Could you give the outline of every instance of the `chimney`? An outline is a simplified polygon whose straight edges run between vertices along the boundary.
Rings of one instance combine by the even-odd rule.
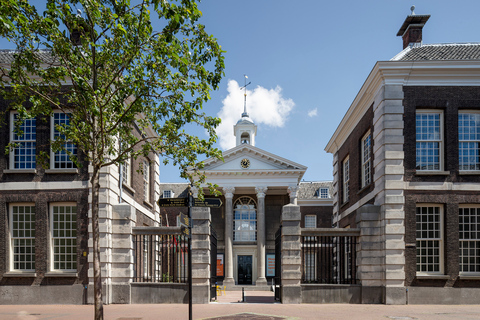
[[[420,46],[422,43],[422,30],[424,26],[430,17],[430,15],[416,15],[414,12],[415,6],[411,7],[412,14],[408,15],[399,31],[398,30],[397,36],[402,36],[403,42],[403,49],[409,46]]]

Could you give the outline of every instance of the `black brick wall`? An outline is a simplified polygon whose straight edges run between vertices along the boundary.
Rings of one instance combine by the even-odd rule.
[[[0,242],[0,285],[37,285],[60,284],[64,285],[81,283],[84,284],[88,283],[88,264],[87,260],[88,250],[88,189],[66,190],[68,191],[56,190],[2,192],[0,195],[0,232],[2,239]],[[73,202],[77,204],[77,266],[78,278],[50,278],[44,276],[48,270],[50,261],[49,254],[50,242],[49,231],[49,204],[54,202]],[[10,278],[3,277],[3,274],[9,270],[10,247],[8,249],[9,239],[9,203],[30,202],[35,203],[36,211],[36,234],[35,243],[36,269],[37,277],[33,278]]]
[[[371,171],[372,182],[367,186],[362,189],[361,184],[361,140],[368,130],[371,130],[372,140],[374,135],[373,128],[373,106],[371,106],[361,119],[355,128],[338,151],[338,164],[339,168],[338,175],[339,179],[338,181],[339,189],[338,193],[339,197],[340,213],[344,211],[374,189],[373,177],[374,173],[373,166],[374,159],[373,148],[371,154],[371,161],[372,173]],[[350,176],[349,179],[349,199],[346,203],[343,198],[343,161],[349,155]]]

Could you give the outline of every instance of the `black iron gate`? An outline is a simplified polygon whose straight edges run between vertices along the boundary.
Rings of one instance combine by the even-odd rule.
[[[211,260],[211,268],[210,289],[210,300],[212,301],[217,299],[217,292],[216,288],[217,284],[217,236],[215,231],[211,225],[210,227],[210,238]]]
[[[280,302],[282,301],[281,292],[281,253],[282,231],[282,227],[280,224],[280,226],[276,233],[275,238],[275,267],[274,288],[275,300]]]

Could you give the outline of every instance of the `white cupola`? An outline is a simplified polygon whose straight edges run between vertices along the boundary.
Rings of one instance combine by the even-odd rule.
[[[234,126],[234,134],[236,137],[236,146],[243,144],[248,144],[255,147],[255,138],[257,127],[249,117],[247,111],[247,107],[246,102],[247,92],[246,88],[251,82],[247,83],[246,81],[248,77],[244,74],[245,80],[245,85],[239,89],[245,90],[244,97],[244,112],[242,113],[242,117]]]
[[[247,112],[244,112],[241,119],[234,125],[234,134],[236,137],[236,146],[243,144],[249,144],[255,147],[255,136],[257,131],[257,127],[254,123],[248,116]]]

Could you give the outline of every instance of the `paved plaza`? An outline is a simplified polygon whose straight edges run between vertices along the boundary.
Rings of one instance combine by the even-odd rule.
[[[464,320],[473,319],[480,319],[480,303],[476,305],[381,305],[337,304],[301,304],[297,305],[273,303],[273,294],[269,292],[245,291],[245,302],[242,302],[242,291],[228,291],[223,295],[218,297],[218,301],[209,304],[193,305],[193,319],[216,320],[282,320],[305,319],[330,319],[347,320],[362,319],[395,320],[428,319],[443,320],[460,319]],[[0,307],[0,320],[35,320],[40,319],[63,320],[78,319],[93,320],[93,305],[80,306],[74,305],[5,305]],[[112,320],[129,320],[188,319],[188,305],[178,304],[167,304],[137,305],[105,305],[105,319]]]

